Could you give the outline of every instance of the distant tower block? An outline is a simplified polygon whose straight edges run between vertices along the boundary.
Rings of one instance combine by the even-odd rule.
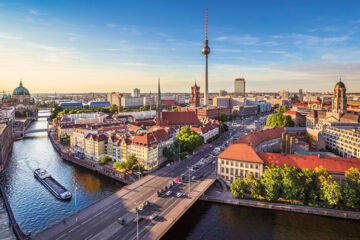
[[[204,93],[204,106],[207,106],[208,104],[208,56],[210,53],[210,47],[208,46],[207,29],[207,8],[206,10],[206,31],[205,42],[204,46],[202,50],[202,52],[205,56],[205,76]]]
[[[242,96],[240,97],[245,97],[245,78],[236,78],[234,81],[234,93],[235,97]]]

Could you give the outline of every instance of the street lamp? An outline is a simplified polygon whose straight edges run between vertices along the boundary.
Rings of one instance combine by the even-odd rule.
[[[75,199],[75,216],[77,222],[77,200],[76,202],[77,199],[76,198],[77,186],[75,186],[75,197],[74,195]]]
[[[139,240],[139,222],[138,209],[138,205],[139,204],[135,203],[136,209],[136,214],[137,228],[137,240]]]
[[[191,187],[191,174],[190,167],[188,167],[189,171],[189,195],[190,197]]]

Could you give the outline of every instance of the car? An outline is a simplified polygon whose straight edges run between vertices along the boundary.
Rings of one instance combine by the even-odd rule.
[[[119,219],[118,217],[118,223],[122,225],[125,225],[126,222],[125,221],[121,216]]]
[[[144,210],[143,209],[142,205],[141,207],[140,205],[137,209],[140,211]]]
[[[155,213],[154,213],[149,217],[150,219],[151,220],[155,219],[158,215]]]
[[[172,194],[172,190],[171,192],[170,190],[166,192],[166,195],[169,196]]]
[[[135,217],[133,221],[133,223],[135,223],[139,222],[144,218],[140,216],[137,217]]]
[[[145,201],[143,204],[143,208],[145,208],[149,206],[150,204],[150,202],[149,201]]]
[[[181,197],[183,194],[180,192],[179,191],[176,195],[177,197]]]
[[[192,176],[191,178],[192,180],[196,180],[197,177],[196,176]]]

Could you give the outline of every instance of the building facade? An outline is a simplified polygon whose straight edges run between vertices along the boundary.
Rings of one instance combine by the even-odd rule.
[[[236,78],[234,81],[234,94],[237,98],[237,96],[245,97],[245,78]]]

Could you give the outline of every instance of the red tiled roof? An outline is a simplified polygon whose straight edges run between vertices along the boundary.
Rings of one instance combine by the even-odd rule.
[[[143,128],[138,127],[140,126],[133,125],[129,125],[128,130],[131,131],[135,132],[142,129]]]
[[[196,112],[162,112],[162,118],[161,125],[164,126],[171,126],[176,125],[174,126],[187,125],[191,125],[196,126],[201,125],[201,123],[196,114],[194,113]]]
[[[99,133],[103,133],[108,131],[121,130],[126,130],[127,128],[127,126],[126,125],[123,125],[119,126],[115,126],[102,128],[98,130]]]
[[[209,123],[207,123],[207,124],[200,127],[190,127],[190,130],[200,133],[202,133],[203,134],[208,132],[218,127],[217,125]]]
[[[143,146],[147,147],[158,142],[165,141],[169,139],[170,139],[171,136],[168,133],[168,132],[163,129],[160,129],[155,131],[147,133],[141,136],[134,136],[132,140],[132,144],[140,145]]]
[[[282,166],[286,165],[291,166],[302,169],[310,169],[314,170],[317,167],[322,166],[330,172],[335,172],[342,173],[351,168],[356,168],[360,169],[360,159],[354,158],[330,157],[322,157],[320,158],[316,156],[300,155],[295,155],[289,154],[284,156],[278,153],[268,153],[262,152],[258,153],[259,157],[264,161],[265,165],[269,165],[273,164],[278,166]]]
[[[285,114],[296,115],[297,113],[297,111],[293,111],[289,110],[290,111],[285,112]]]
[[[163,106],[171,106],[178,105],[178,102],[175,100],[162,100],[161,103]]]
[[[251,162],[260,163],[264,163],[252,147],[247,144],[243,143],[237,143],[239,144],[234,143],[236,144],[232,144],[219,155],[218,158],[233,160]]]
[[[280,138],[283,132],[284,132],[284,128],[271,128],[273,129],[269,129],[249,134],[239,138],[239,139],[234,142],[237,143],[241,143],[250,144],[250,146],[255,148],[258,145],[263,142],[271,140],[271,139]]]

